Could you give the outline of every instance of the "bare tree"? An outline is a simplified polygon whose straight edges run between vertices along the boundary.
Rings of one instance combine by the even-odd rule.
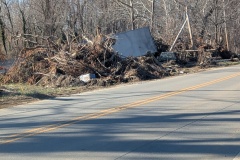
[[[217,45],[221,44],[230,50],[239,51],[240,46],[240,42],[239,38],[240,34],[238,30],[240,26],[240,4],[239,0],[0,0],[1,8],[0,22],[1,48],[9,53],[13,52],[17,53],[20,48],[44,44],[49,36],[54,41],[60,39],[63,41],[70,37],[75,37],[80,42],[83,35],[90,38],[96,34],[96,29],[101,27],[101,32],[105,34],[120,32],[147,26],[149,26],[154,37],[162,39],[171,45],[174,40],[186,18],[186,6],[188,6],[188,14],[192,30],[192,36],[195,40],[199,38],[206,42]],[[188,37],[188,30],[184,29],[182,34],[182,38]]]

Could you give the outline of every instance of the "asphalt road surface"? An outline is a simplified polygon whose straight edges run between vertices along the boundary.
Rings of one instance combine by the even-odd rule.
[[[124,85],[112,88],[61,98],[57,98],[50,100],[41,101],[36,103],[0,110],[0,160],[69,160],[73,159],[84,160],[149,160],[153,159],[160,160],[176,159],[189,160],[198,159],[211,160],[240,160],[240,65],[236,66],[212,70],[195,74],[148,82],[144,82],[131,85]]]

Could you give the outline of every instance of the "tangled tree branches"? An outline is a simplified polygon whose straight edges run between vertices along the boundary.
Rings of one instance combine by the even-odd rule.
[[[62,44],[61,47],[53,44],[46,47],[41,46],[28,49],[23,49],[21,53],[12,68],[7,73],[4,78],[4,83],[15,82],[26,83],[47,86],[61,87],[62,86],[71,86],[86,85],[78,77],[83,74],[90,73],[97,75],[97,79],[89,83],[94,84],[98,83],[101,85],[107,85],[117,83],[158,78],[166,73],[159,63],[157,63],[155,57],[151,55],[133,58],[134,57],[123,58],[113,52],[111,47],[113,40],[107,36],[99,35],[90,43],[84,44],[74,43]]]

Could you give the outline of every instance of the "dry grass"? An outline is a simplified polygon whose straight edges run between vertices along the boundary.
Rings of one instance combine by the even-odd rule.
[[[59,96],[68,96],[72,94],[75,94],[84,92],[96,89],[105,88],[107,87],[100,86],[86,86],[74,87],[54,88],[44,87],[32,85],[24,84],[1,84],[2,80],[2,76],[0,73],[0,109],[3,108],[14,106],[40,100],[53,98]],[[202,71],[206,69],[200,69],[199,67],[195,66],[194,67],[186,68],[180,68],[182,71],[183,69],[186,74],[194,73]],[[229,61],[225,62],[220,62],[215,66],[211,66],[211,68],[219,67],[236,65],[240,64],[240,62],[234,62]]]
[[[80,93],[99,88],[101,88],[102,87],[92,86],[70,87],[60,88],[49,88],[25,84],[9,84],[5,85],[1,85],[0,90],[0,109],[8,107],[27,103],[40,100],[49,99],[60,96],[68,96],[72,94]]]

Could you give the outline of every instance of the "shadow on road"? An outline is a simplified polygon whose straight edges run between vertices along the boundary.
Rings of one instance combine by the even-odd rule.
[[[0,145],[0,153],[49,153],[76,152],[85,154],[87,152],[91,153],[96,152],[119,153],[130,152],[136,154],[142,154],[149,153],[158,155],[163,154],[207,154],[234,157],[240,151],[235,149],[240,148],[240,128],[235,128],[237,130],[222,133],[221,131],[234,128],[231,124],[236,124],[240,122],[240,108],[235,106],[240,106],[240,100],[236,99],[227,101],[220,98],[212,98],[207,96],[201,99],[203,101],[232,103],[232,110],[227,110],[219,109],[216,111],[202,111],[198,113],[193,113],[183,107],[173,106],[169,103],[164,103],[166,110],[161,110],[162,106],[151,106],[135,108],[128,111],[121,111],[125,114],[115,113],[113,119],[112,115],[96,119],[79,122],[61,129],[56,130],[50,133],[39,134],[32,137],[28,137],[16,142],[8,144]],[[60,120],[41,123],[31,120],[32,118],[37,119],[34,115],[33,117],[9,118],[2,118],[0,124],[1,130],[8,130],[9,128],[34,127],[38,127],[45,125],[60,123],[65,123]],[[65,110],[63,108],[70,104],[62,104],[62,106],[52,108],[54,111],[49,114],[43,115],[37,118],[43,119],[52,115],[59,114],[64,115]],[[68,101],[75,103],[79,103],[79,101],[74,102],[74,100],[81,98],[81,94],[73,98],[60,99],[56,98],[55,100]],[[183,98],[194,99],[198,96],[188,92],[188,94],[178,95]],[[104,95],[98,95],[96,101],[105,101],[106,94]],[[200,90],[204,92],[228,92],[225,90]],[[166,91],[164,92],[144,93],[150,95],[168,93],[173,91]],[[118,94],[113,99],[125,99],[124,95]],[[142,93],[133,93],[134,97],[142,95]],[[5,137],[10,135],[0,133],[0,137]],[[81,103],[86,103],[88,98],[85,97]],[[210,130],[213,126],[220,130]],[[231,92],[240,93],[239,89]],[[12,123],[7,123],[10,119]],[[183,112],[178,113],[179,109]],[[22,118],[26,121],[21,122]],[[136,159],[136,156],[131,159]]]

